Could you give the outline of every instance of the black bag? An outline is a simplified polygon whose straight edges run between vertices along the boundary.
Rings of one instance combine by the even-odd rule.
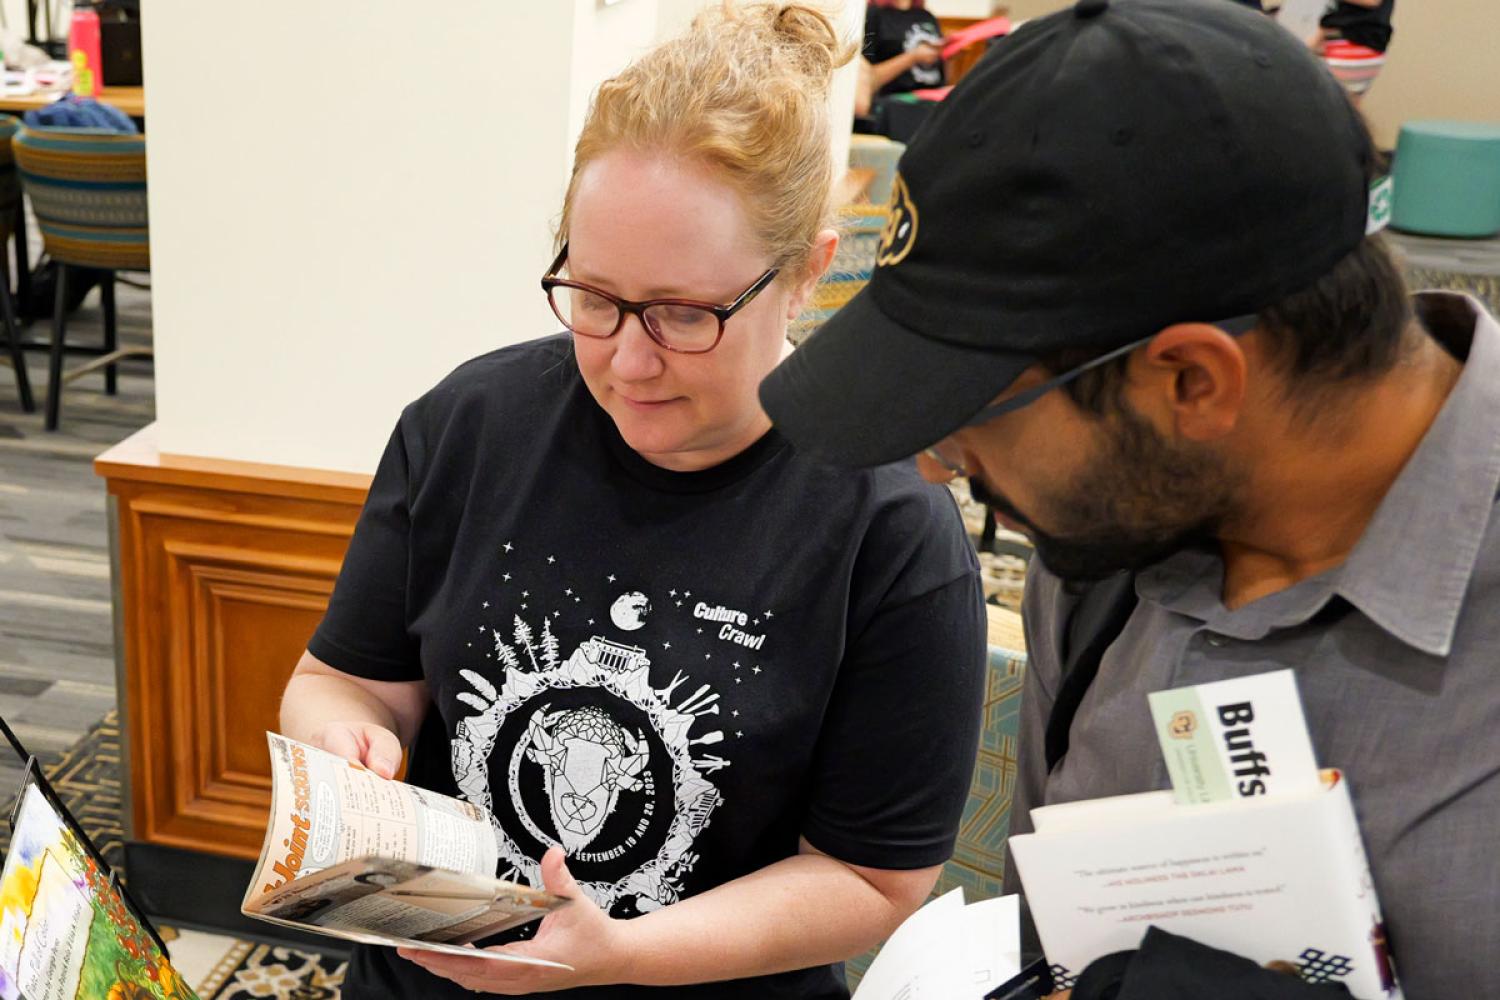
[[[49,257],[43,256],[31,273],[29,298],[15,303],[20,320],[50,320],[54,314],[59,265]],[[77,310],[93,288],[99,285],[105,272],[95,269],[70,265],[65,306],[69,315]]]

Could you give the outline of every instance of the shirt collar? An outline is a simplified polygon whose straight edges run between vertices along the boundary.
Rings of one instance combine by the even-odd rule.
[[[1500,326],[1475,299],[1454,293],[1424,292],[1413,297],[1416,316],[1430,334],[1458,357],[1468,356],[1461,374],[1426,435],[1385,496],[1348,560],[1340,567],[1232,612],[1224,608],[1220,596],[1224,566],[1217,554],[1200,549],[1179,553],[1144,571],[1138,578],[1139,594],[1175,612],[1195,617],[1220,631],[1246,639],[1261,638],[1273,628],[1304,622],[1338,594],[1393,637],[1427,654],[1446,656],[1500,487],[1500,436],[1493,431],[1500,421]]]
[[[1434,338],[1461,357],[1468,349],[1463,371],[1427,434],[1386,495],[1358,544],[1338,574],[1338,592],[1394,637],[1431,655],[1445,656],[1450,652],[1455,628],[1500,487],[1500,436],[1494,431],[1500,420],[1500,326],[1473,297],[1452,293],[1428,292],[1414,296],[1415,315]]]

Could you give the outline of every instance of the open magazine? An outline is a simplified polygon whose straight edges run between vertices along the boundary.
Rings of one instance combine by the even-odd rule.
[[[280,735],[268,733],[273,777],[271,819],[260,858],[241,908],[247,916],[305,931],[370,944],[414,948],[554,967],[559,963],[496,952],[470,949],[464,945],[537,919],[567,902],[561,897],[494,878],[499,851],[488,815],[472,804],[377,775],[362,766]]]
[[[0,877],[0,1000],[73,1000],[77,998],[131,997],[140,1000],[198,1000],[196,995],[178,975],[154,931],[128,899],[79,830],[67,821],[65,811],[51,794],[32,757],[12,822],[12,839]]]

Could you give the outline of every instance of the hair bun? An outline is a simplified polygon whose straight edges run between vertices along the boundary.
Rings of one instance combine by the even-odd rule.
[[[823,10],[804,4],[771,5],[774,29],[784,40],[800,51],[807,62],[810,75],[817,77],[831,77],[833,71],[848,63],[853,57],[854,47],[841,39],[830,14]]]
[[[656,46],[599,87],[580,135],[558,234],[560,241],[567,239],[578,178],[591,162],[619,147],[679,157],[701,164],[740,194],[750,224],[773,266],[790,275],[806,275],[819,231],[830,224],[831,210],[833,109],[829,97],[834,70],[850,61],[856,46],[841,39],[837,19],[814,0],[800,3],[722,0],[698,12],[687,31]]]

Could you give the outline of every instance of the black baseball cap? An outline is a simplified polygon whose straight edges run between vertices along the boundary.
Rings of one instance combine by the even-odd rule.
[[[1117,349],[1181,321],[1213,322],[1254,313],[1324,276],[1365,237],[1373,145],[1341,86],[1303,43],[1269,18],[1228,0],[1082,0],[1071,8],[1026,24],[998,44],[933,113],[900,160],[890,213],[870,283],[763,381],[759,397],[775,424],[799,449],[845,465],[872,465],[910,456],[955,431],[1040,358],[1065,349]]]

